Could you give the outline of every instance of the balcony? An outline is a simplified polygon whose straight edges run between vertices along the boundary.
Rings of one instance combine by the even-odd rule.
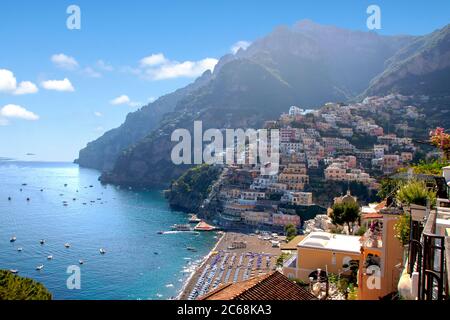
[[[408,265],[408,272],[412,280],[413,290],[416,294],[416,298],[420,300],[446,300],[449,296],[449,289],[450,245],[449,229],[450,227],[450,208],[448,207],[449,199],[437,198],[437,206],[434,210],[427,209],[427,213],[423,224],[412,224],[409,250]]]

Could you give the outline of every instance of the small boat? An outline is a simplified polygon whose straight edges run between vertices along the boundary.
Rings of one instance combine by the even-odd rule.
[[[171,230],[180,231],[192,231],[192,229],[190,225],[188,224],[174,224],[171,228],[173,229]]]
[[[64,184],[64,187],[67,187],[68,185],[69,184]]]
[[[45,244],[45,240],[43,239],[41,239],[40,242],[41,245]]]
[[[45,267],[44,266],[42,263],[40,266],[39,264],[36,268],[36,270],[40,271],[41,270]]]
[[[69,243],[65,243],[64,245],[66,248],[70,248],[71,245]]]
[[[22,183],[22,186],[27,186],[27,183]]]
[[[17,238],[15,237],[17,236],[13,236],[10,238],[10,242],[15,242]]]
[[[160,254],[158,252],[154,252],[155,256],[156,255]]]
[[[10,269],[9,271],[14,274],[18,274],[16,273],[20,272],[16,269]]]
[[[20,252],[24,249],[21,247],[20,247],[16,249],[18,250],[16,251]]]
[[[83,260],[79,260],[79,264],[81,265],[85,263],[84,262]]]
[[[8,201],[11,201],[11,197],[8,197]]]
[[[201,219],[196,216],[198,215],[192,214],[191,214],[189,219],[189,223],[198,223],[202,221]]]
[[[105,254],[106,252],[106,250],[102,248],[99,249],[100,254]]]
[[[195,248],[191,247],[187,247],[187,250],[192,252],[196,252],[197,250]]]
[[[53,256],[52,255],[48,255],[47,258],[47,260],[52,260],[53,258]]]
[[[27,198],[26,201],[30,201],[30,198]]]
[[[164,234],[164,232],[162,231],[158,231],[157,234]]]

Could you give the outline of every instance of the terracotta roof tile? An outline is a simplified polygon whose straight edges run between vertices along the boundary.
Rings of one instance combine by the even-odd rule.
[[[270,273],[252,278],[248,280],[230,284],[226,284],[221,286],[207,294],[199,298],[199,300],[316,300],[316,297],[304,288],[296,284],[278,271],[275,271]]]

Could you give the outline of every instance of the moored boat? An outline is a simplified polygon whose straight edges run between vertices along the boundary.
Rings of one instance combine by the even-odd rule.
[[[192,231],[192,227],[188,224],[175,224],[172,226],[172,230],[179,231]]]

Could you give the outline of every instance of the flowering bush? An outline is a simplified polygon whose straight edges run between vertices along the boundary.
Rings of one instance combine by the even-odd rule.
[[[445,129],[439,127],[434,130],[433,132],[433,129],[430,133],[430,143],[439,148],[447,155],[450,151],[450,134],[445,133]]]

